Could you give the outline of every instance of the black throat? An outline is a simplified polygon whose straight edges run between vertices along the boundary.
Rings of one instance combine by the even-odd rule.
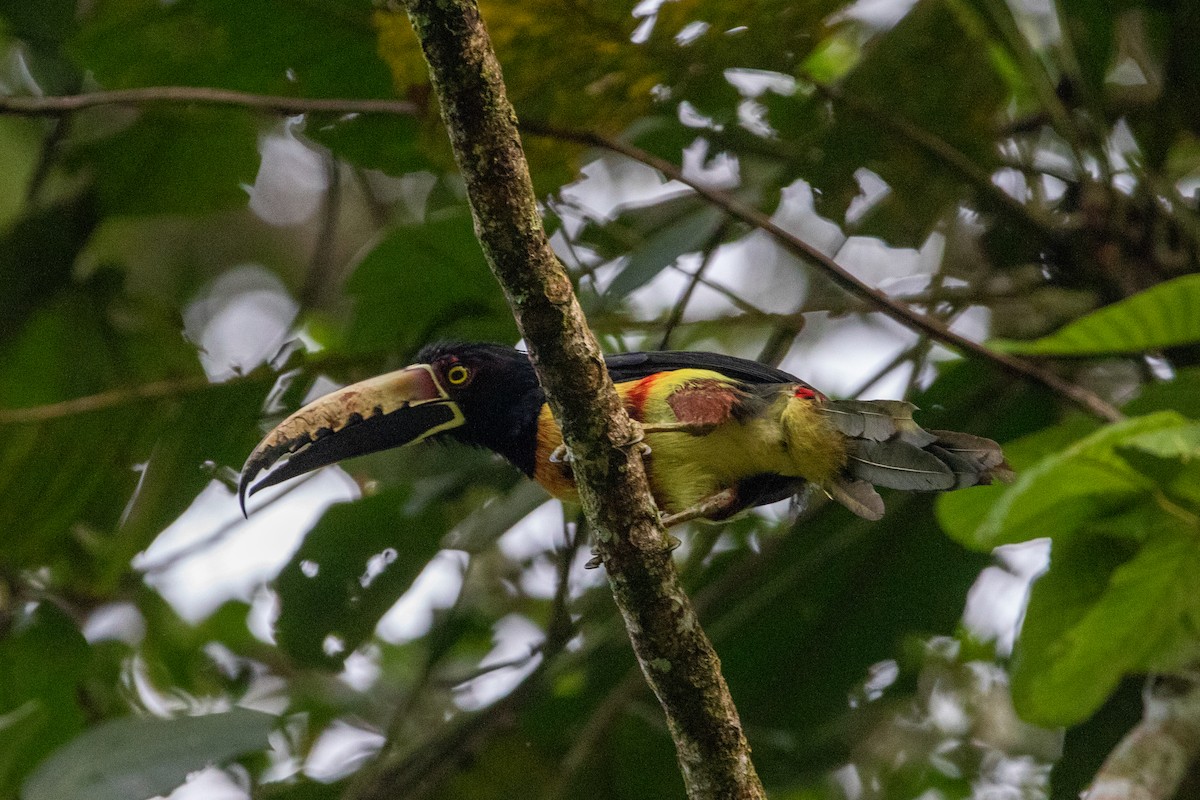
[[[489,449],[501,455],[528,476],[534,473],[538,417],[545,399],[534,369],[527,355],[510,347],[495,345],[450,345],[439,349],[441,354],[455,355],[474,370],[474,377],[471,384],[451,394],[462,410],[465,420],[462,426],[448,432],[449,436],[465,443]]]

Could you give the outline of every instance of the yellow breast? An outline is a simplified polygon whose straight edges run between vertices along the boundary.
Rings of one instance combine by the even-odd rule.
[[[845,453],[842,439],[817,411],[813,400],[790,397],[783,391],[763,413],[746,420],[731,419],[700,435],[683,432],[650,433],[645,437],[651,451],[646,460],[652,491],[662,512],[677,513],[750,476],[770,473],[822,483],[844,465]],[[732,383],[729,379],[711,370],[686,369],[660,373],[638,380],[621,383],[616,387],[631,418],[646,423],[679,421],[669,402],[672,394],[689,383],[702,380]],[[550,463],[549,456],[562,442],[561,432],[546,404],[539,414],[535,479],[554,497],[577,502],[573,475],[568,464]]]

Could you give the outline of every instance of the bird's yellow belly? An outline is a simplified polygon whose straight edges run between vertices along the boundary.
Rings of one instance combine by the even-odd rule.
[[[845,461],[843,440],[816,414],[808,400],[780,398],[767,414],[744,421],[732,419],[702,433],[676,432],[647,433],[645,440],[651,451],[645,458],[651,489],[660,510],[668,514],[679,512],[750,477],[767,474],[804,479],[820,484],[833,475]],[[550,462],[549,456],[562,442],[561,433],[547,406],[543,407],[539,421],[535,479],[554,496],[567,501],[578,501],[572,472],[568,464]],[[629,407],[631,414],[642,410],[645,423],[677,421],[672,413],[656,408],[652,403],[643,408]]]
[[[646,460],[653,490],[659,507],[667,513],[677,513],[749,477],[762,474],[775,474],[798,477],[779,439],[777,427],[757,420],[746,423],[730,421],[702,435],[675,432],[648,434],[646,438],[651,450]]]

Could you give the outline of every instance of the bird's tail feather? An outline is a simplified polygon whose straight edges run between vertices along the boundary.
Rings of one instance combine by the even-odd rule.
[[[999,446],[991,440],[959,432],[923,429],[913,419],[914,405],[905,402],[886,401],[830,401],[822,405],[821,411],[832,425],[847,438],[847,460],[842,472],[823,487],[833,498],[861,517],[874,520],[882,516],[883,504],[871,485],[913,491],[942,491],[989,483],[993,480],[1009,481],[1013,474]]]

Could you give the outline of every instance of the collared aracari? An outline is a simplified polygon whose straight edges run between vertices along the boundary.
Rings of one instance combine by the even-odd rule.
[[[631,418],[641,426],[650,487],[667,526],[698,517],[722,519],[752,507],[788,498],[812,484],[862,518],[877,520],[884,514],[884,505],[874,486],[917,491],[942,491],[1009,479],[1011,472],[996,442],[964,433],[922,429],[912,418],[913,406],[907,402],[832,400],[787,372],[747,360],[710,353],[650,352],[606,356],[607,368]],[[576,499],[570,459],[528,356],[510,347],[488,344],[438,344],[422,349],[417,364],[328,393],[285,419],[250,453],[238,489],[244,512],[246,495],[342,459],[432,439],[451,439],[496,451],[558,499]],[[286,460],[250,489],[254,477],[287,456]]]

